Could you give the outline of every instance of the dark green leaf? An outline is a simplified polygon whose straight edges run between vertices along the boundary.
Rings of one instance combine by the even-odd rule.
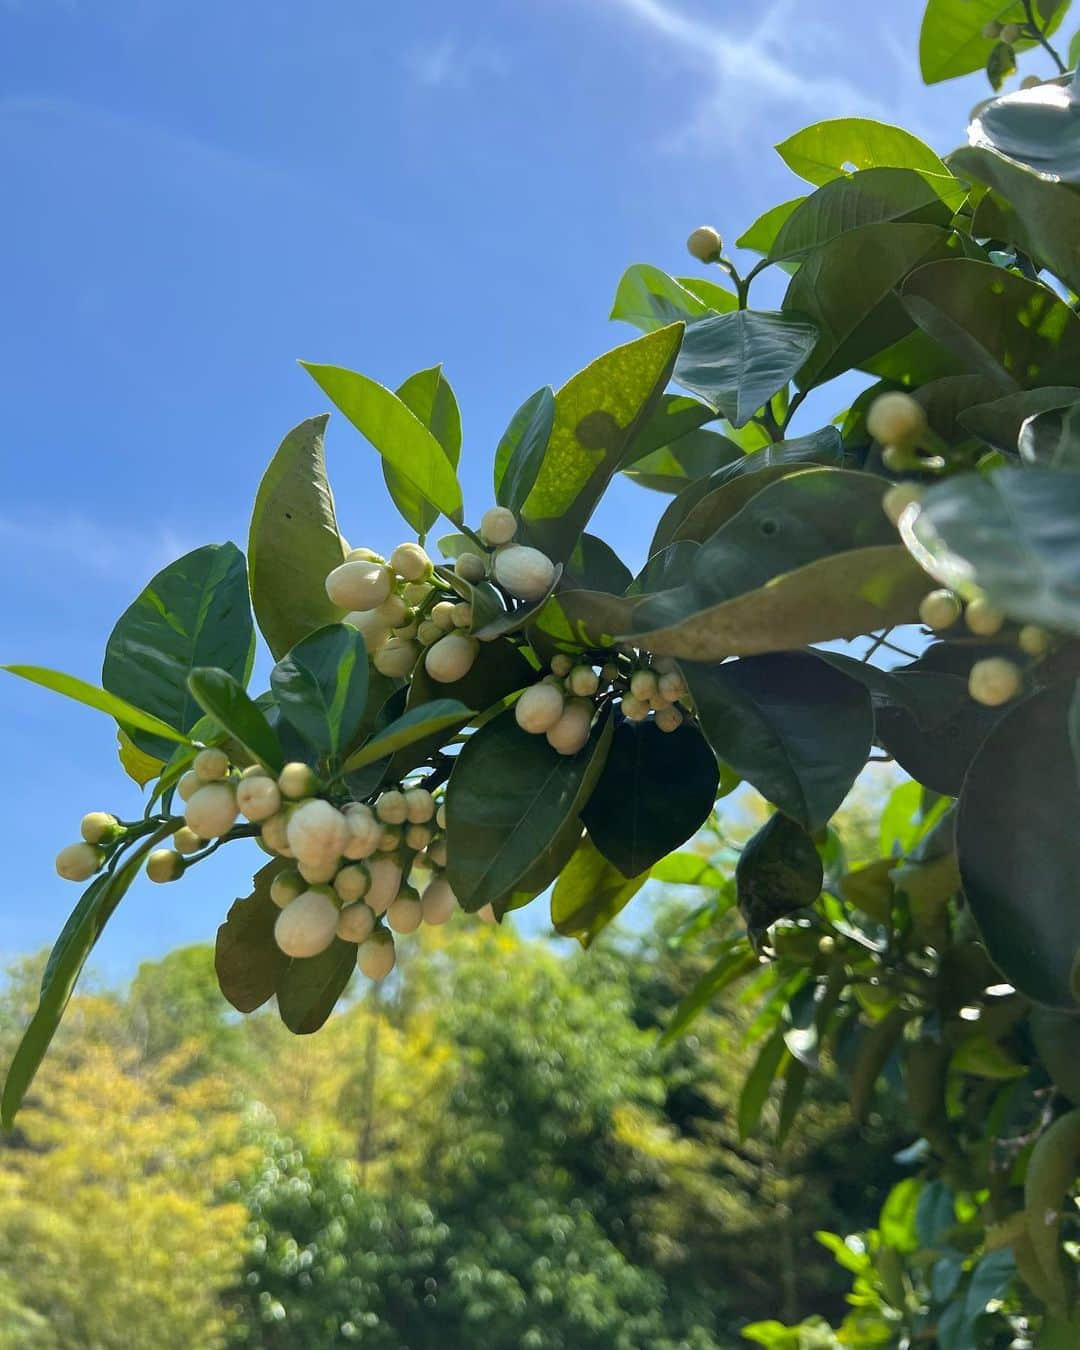
[[[532,395],[515,413],[497,448],[494,466],[495,502],[517,513],[532,489],[542,465],[555,418],[555,398],[551,387],[545,386]]]
[[[743,936],[727,940],[721,955],[680,1004],[667,1024],[661,1037],[661,1044],[669,1044],[683,1033],[702,1009],[710,1003],[725,989],[758,968],[759,960]]]
[[[633,482],[650,490],[667,493],[679,493],[692,481],[743,458],[745,452],[730,437],[704,429],[690,432],[676,440],[628,464],[623,471]],[[701,407],[695,400],[687,400]]]
[[[1021,458],[1029,464],[1043,464],[1057,469],[1072,470],[1080,469],[1080,404],[1066,409],[1051,410],[1031,416],[1023,425],[1017,442]]]
[[[459,462],[462,438],[460,411],[451,386],[444,376],[441,365],[412,374],[396,391],[396,395],[438,441],[451,465],[456,467]],[[383,463],[384,478],[392,498],[402,516],[422,538],[439,517],[439,510],[431,505],[417,488],[384,458]]]
[[[289,865],[282,859],[274,859],[256,873],[250,895],[233,903],[224,922],[218,928],[215,949],[215,968],[221,992],[231,1005],[241,1012],[249,1014],[268,1001],[275,993],[282,974],[289,961],[274,939],[274,926],[280,910],[270,897],[270,885],[276,875]]]
[[[368,659],[363,637],[351,625],[333,624],[319,630],[295,646],[274,668],[271,674],[271,686],[282,715],[310,747],[320,753],[336,757],[352,742],[364,716],[368,691]]]
[[[574,854],[563,868],[553,892],[551,902],[551,921],[555,930],[564,936],[576,937],[584,948],[589,947],[599,933],[611,923],[649,878],[647,872],[629,879],[604,857],[586,833]]]
[[[814,903],[821,891],[823,876],[822,862],[812,839],[799,823],[778,810],[748,841],[740,855],[735,874],[738,903],[752,943],[756,946],[767,929],[777,920],[799,909]]]
[[[884,1017],[862,1032],[856,1052],[851,1074],[851,1111],[856,1122],[863,1123],[869,1112],[876,1084],[902,1037],[907,1014],[899,1008],[893,1008]]]
[[[140,729],[158,738],[187,745],[191,743],[187,736],[161,720],[106,691],[73,676],[41,667],[26,665],[5,665],[0,668],[38,685],[114,717],[123,726]]]
[[[526,628],[543,609],[548,599],[560,585],[564,566],[560,563],[555,566],[550,584],[545,595],[538,600],[519,603],[512,609],[508,611],[500,607],[496,613],[478,623],[475,617],[472,633],[483,642],[491,642]],[[474,603],[474,616],[479,612]]]
[[[326,475],[323,439],[328,416],[324,415],[304,421],[284,438],[261,480],[251,519],[248,547],[252,599],[258,624],[275,660],[312,631],[340,618],[342,612],[329,601],[325,588],[325,577],[344,560],[344,550],[337,523],[333,498]]]
[[[738,1132],[740,1140],[745,1140],[757,1127],[772,1084],[785,1059],[786,1048],[783,1036],[783,1027],[779,1027],[764,1044],[744,1083],[739,1099],[737,1111]]]
[[[642,422],[626,452],[622,467],[629,469],[639,460],[666,448],[671,448],[707,423],[716,419],[715,410],[703,403],[686,395],[663,394],[647,417]]]
[[[259,707],[248,696],[241,685],[227,672],[214,668],[195,668],[188,677],[189,687],[199,705],[230,736],[246,749],[255,760],[274,773],[279,773],[285,762],[276,734]]]
[[[775,147],[786,164],[799,176],[812,183],[821,185],[856,171],[880,167],[906,168],[948,178],[948,169],[932,149],[910,133],[892,125],[864,118],[840,118],[817,123],[798,132]],[[963,197],[963,187],[958,183],[956,188]]]
[[[959,421],[963,427],[996,448],[1010,454],[1016,454],[1021,427],[1029,417],[1047,410],[1066,407],[1080,400],[1080,387],[1068,386],[1054,386],[1019,392],[976,405],[959,414]]]
[[[1054,1086],[1075,1106],[1080,1105],[1080,1017],[1074,1012],[1036,1006],[1030,1011],[1029,1022],[1037,1055]]]
[[[599,537],[585,532],[581,537],[563,572],[562,585],[568,588],[601,591],[619,595],[626,591],[633,581],[633,575],[609,545]]]
[[[617,596],[602,592],[577,590],[563,592],[550,598],[536,617],[533,632],[543,634],[560,650],[573,651],[595,648],[604,649],[614,646],[616,635],[631,623],[634,601],[632,597]]]
[[[289,959],[278,977],[277,990],[278,1011],[282,1021],[295,1034],[310,1034],[318,1030],[330,1015],[348,984],[356,965],[357,945],[335,938],[329,948],[315,957]]]
[[[421,740],[426,741],[446,731],[457,731],[474,715],[474,711],[455,699],[439,698],[415,707],[392,721],[346,759],[341,769],[342,774],[353,773],[368,765],[395,754]]]
[[[679,321],[691,321],[716,312],[721,306],[728,311],[736,309],[736,296],[715,286],[707,304],[677,280],[656,267],[646,264],[635,264],[626,270],[619,282],[610,318],[627,322],[647,333]]]

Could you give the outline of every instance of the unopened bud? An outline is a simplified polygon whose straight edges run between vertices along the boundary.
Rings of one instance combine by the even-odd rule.
[[[352,904],[362,899],[367,893],[370,887],[370,877],[367,867],[360,863],[352,863],[339,871],[333,880],[334,890],[343,903]]]
[[[509,543],[514,537],[517,531],[517,519],[512,511],[505,507],[497,506],[485,511],[480,524],[480,534],[484,542],[492,546],[499,546]]]
[[[518,726],[530,734],[546,734],[562,717],[565,707],[565,700],[561,689],[552,684],[540,683],[526,688],[514,706],[515,716]]]
[[[318,955],[328,947],[335,937],[339,914],[339,909],[327,888],[308,890],[291,902],[280,912],[275,923],[274,936],[278,947],[288,956],[300,959]]]
[[[1021,24],[1013,22],[1009,22],[1001,27],[1000,36],[1000,40],[1008,46],[1012,46],[1023,37],[1023,28]]]
[[[950,589],[940,589],[928,593],[919,605],[919,616],[924,625],[937,630],[948,628],[960,617],[962,607],[958,598]]]
[[[82,818],[80,830],[83,840],[90,844],[99,844],[112,842],[120,831],[116,817],[104,812],[90,812]]]
[[[687,240],[687,249],[694,258],[704,263],[712,263],[718,260],[721,254],[723,245],[721,236],[715,228],[706,225],[698,227],[692,231]]]
[[[228,833],[236,822],[239,814],[235,789],[231,784],[219,781],[205,784],[186,802],[185,822],[196,834],[205,839],[220,837]]]
[[[454,570],[456,575],[467,582],[474,584],[481,582],[486,574],[486,564],[483,558],[476,554],[468,552],[459,556],[454,565]]]
[[[318,787],[318,779],[314,772],[307,764],[300,762],[292,762],[285,765],[278,777],[278,786],[283,797],[292,800],[300,800],[313,794]]]
[[[293,869],[288,869],[277,874],[270,883],[270,898],[279,909],[283,909],[300,895],[308,889],[307,884],[301,876],[299,872]]]
[[[563,678],[567,677],[573,668],[574,664],[571,657],[564,653],[558,653],[551,659],[551,670],[552,674],[558,677]]]
[[[66,846],[58,852],[55,862],[57,874],[64,879],[77,882],[86,880],[97,872],[103,860],[103,855],[98,848],[87,842],[83,841]]]
[[[984,706],[997,707],[1009,702],[1019,694],[1023,687],[1023,677],[1021,671],[1014,663],[1003,658],[988,658],[974,663],[969,674],[969,691],[973,699]]]
[[[386,920],[392,930],[400,934],[407,934],[416,931],[422,921],[422,905],[416,891],[409,887],[403,887],[386,912]]]
[[[187,826],[182,826],[172,837],[173,846],[180,854],[189,855],[198,852],[205,846],[205,841]]]
[[[389,597],[393,586],[393,572],[385,566],[374,562],[354,561],[343,563],[336,568],[326,577],[326,593],[333,604],[347,611],[369,611],[376,608]]]
[[[268,819],[281,808],[281,794],[277,784],[272,778],[261,776],[248,778],[243,778],[237,786],[236,795],[237,804],[242,815],[251,822],[258,823]]]
[[[1004,615],[990,605],[986,599],[980,596],[971,600],[966,607],[964,613],[965,624],[972,633],[981,636],[995,636],[1004,625]]]
[[[540,600],[548,593],[554,581],[555,568],[550,558],[538,549],[522,545],[510,545],[496,553],[494,563],[494,575],[496,580],[509,594],[522,601],[531,602]]]
[[[344,941],[357,944],[365,942],[371,935],[375,927],[376,917],[372,910],[365,904],[357,902],[348,904],[341,910],[337,925],[337,936]]]
[[[1017,643],[1019,647],[1025,654],[1035,657],[1043,656],[1049,651],[1052,645],[1051,635],[1042,627],[1035,625],[1026,625],[1021,627],[1017,635]]]
[[[449,884],[443,879],[439,878],[431,882],[423,892],[421,902],[423,923],[431,925],[441,925],[451,917],[457,905],[456,897]]]
[[[357,964],[362,974],[373,980],[381,980],[390,974],[394,967],[396,959],[396,954],[392,935],[384,929],[377,929],[358,948]]]
[[[599,678],[595,671],[589,666],[578,666],[572,670],[567,678],[570,692],[576,696],[585,697],[591,697],[596,694],[599,687]]]
[[[182,775],[176,786],[177,795],[186,802],[204,783],[193,770],[189,770]]]
[[[574,755],[584,747],[589,737],[594,709],[590,701],[574,700],[568,704],[559,719],[546,733],[547,742],[562,755]]]
[[[377,857],[369,864],[370,884],[365,903],[378,915],[384,913],[390,904],[396,897],[401,887],[403,875],[401,866],[392,857]]]
[[[390,637],[374,655],[373,664],[376,670],[389,678],[398,679],[407,678],[415,665],[420,653],[420,646],[410,639],[399,637]]]
[[[228,757],[222,749],[215,747],[211,747],[201,750],[196,756],[193,763],[193,769],[197,776],[204,782],[211,782],[223,779],[228,776],[230,766]]]
[[[390,565],[405,582],[418,582],[426,579],[431,575],[432,567],[431,561],[423,547],[417,543],[407,542],[396,547],[390,557]]]
[[[908,394],[901,392],[888,392],[877,397],[869,407],[866,423],[870,435],[883,445],[905,449],[913,448],[925,436],[927,429],[926,415],[921,405]]]
[[[401,596],[392,594],[372,613],[392,628],[399,627],[409,615],[410,611],[409,607]]]
[[[408,803],[404,793],[396,789],[391,789],[382,793],[376,802],[375,812],[379,820],[385,824],[394,825],[404,824],[408,817]]]
[[[454,602],[441,601],[434,605],[430,613],[430,621],[434,623],[444,632],[450,632],[455,627],[454,620]]]
[[[427,649],[424,660],[425,669],[432,679],[440,683],[453,683],[463,678],[472,668],[478,652],[478,644],[476,640],[459,633],[450,633]]]
[[[889,488],[885,493],[882,499],[882,507],[886,515],[894,524],[898,525],[901,517],[908,506],[918,502],[922,495],[922,488],[915,483],[900,483]]]
[[[159,849],[151,852],[147,860],[146,871],[149,880],[158,883],[167,883],[178,879],[183,873],[185,865],[184,860],[180,853],[171,849]]]

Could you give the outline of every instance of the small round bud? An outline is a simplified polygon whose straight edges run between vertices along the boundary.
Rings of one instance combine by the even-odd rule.
[[[182,826],[172,837],[172,843],[176,851],[184,855],[194,854],[202,849],[205,845],[205,841],[187,826]]]
[[[551,673],[560,678],[564,678],[569,675],[574,666],[572,658],[568,655],[564,653],[558,653],[551,659]]]
[[[438,641],[444,634],[444,630],[437,624],[430,620],[424,620],[419,623],[416,636],[420,643],[426,647]]]
[[[375,804],[375,812],[379,820],[386,824],[395,825],[403,824],[408,819],[408,802],[404,793],[395,789],[391,789],[382,793]]]
[[[623,716],[631,722],[640,722],[647,718],[649,711],[649,705],[631,694],[623,695],[620,706]]]
[[[964,612],[965,623],[969,630],[979,636],[995,636],[1004,625],[1004,616],[990,605],[983,597],[979,596],[968,602]]]
[[[559,719],[546,733],[547,742],[562,755],[574,755],[582,749],[588,740],[594,711],[591,702],[575,700],[568,704]]]
[[[391,929],[400,934],[408,934],[416,931],[422,921],[422,904],[415,891],[410,887],[403,887],[397,898],[390,904],[386,912],[386,920]]]
[[[475,917],[483,923],[491,925],[496,924],[498,921],[491,903],[487,903],[475,912]]]
[[[531,734],[544,734],[553,728],[562,716],[565,709],[565,700],[561,689],[551,684],[540,683],[531,686],[525,690],[515,704],[515,718],[519,727]]]
[[[415,582],[406,584],[403,588],[402,595],[405,602],[409,607],[414,609],[422,605],[430,594],[433,586],[428,582]]]
[[[481,582],[486,574],[486,561],[478,555],[473,553],[462,553],[455,562],[454,569],[456,575],[467,582],[474,584]]]
[[[578,666],[572,670],[567,678],[569,690],[573,695],[583,697],[592,697],[599,690],[599,678],[595,671],[589,666]]]
[[[326,889],[312,889],[303,893],[285,907],[275,920],[274,935],[278,947],[287,955],[294,958],[308,958],[319,954],[331,944],[335,936],[339,915],[338,906]]]
[[[447,826],[447,813],[445,801],[442,801],[437,808],[435,819],[438,827],[445,830]]]
[[[103,812],[91,812],[83,816],[80,826],[80,832],[84,841],[90,844],[110,843],[119,832],[118,823],[114,815]]]
[[[376,670],[389,678],[402,679],[407,678],[415,665],[420,653],[420,645],[409,639],[398,637],[390,637],[374,655],[372,662]]]
[[[882,507],[886,515],[894,524],[898,525],[901,517],[908,506],[919,501],[923,490],[915,483],[900,483],[889,488],[885,493],[882,499]]]
[[[298,860],[297,869],[304,881],[310,885],[322,885],[332,882],[338,869],[340,858],[328,855],[308,860]]]
[[[720,257],[723,245],[721,236],[715,228],[711,226],[705,225],[695,228],[688,237],[686,245],[689,253],[697,260],[704,263],[712,263],[717,261]]]
[[[403,838],[403,833],[401,829],[391,826],[386,826],[381,831],[377,848],[380,853],[394,853],[400,848]]]
[[[86,880],[97,872],[103,860],[102,852],[90,843],[83,841],[66,846],[58,852],[55,862],[57,874],[63,879],[78,882]]]
[[[300,895],[308,889],[306,884],[299,872],[293,869],[287,869],[277,874],[273,879],[270,886],[270,898],[278,908],[283,909]]]
[[[232,785],[225,782],[206,783],[186,802],[185,822],[196,834],[205,839],[215,838],[227,834],[236,822],[239,814],[235,790]]]
[[[907,449],[914,447],[925,435],[927,427],[926,415],[921,405],[908,394],[900,392],[891,392],[880,395],[872,402],[867,415],[867,429],[876,440],[886,446]]]
[[[1019,23],[1011,22],[1001,26],[1000,36],[1000,40],[1007,45],[1012,46],[1023,36],[1023,28]]]
[[[1041,78],[1035,75],[1027,75],[1021,82],[1020,88],[1023,90],[1029,90],[1041,87],[1044,82]]]
[[[287,831],[289,847],[300,862],[315,866],[325,861],[335,863],[343,854],[348,838],[348,829],[344,815],[328,802],[320,799],[312,799],[301,804],[289,816]]]
[[[674,703],[686,696],[688,692],[686,683],[682,675],[677,671],[670,671],[662,674],[658,679],[658,692],[660,697],[670,703]]]
[[[389,905],[396,897],[401,887],[403,875],[401,865],[392,857],[377,857],[369,864],[370,884],[366,899],[367,903],[378,916],[384,913]]]
[[[674,732],[683,724],[684,718],[682,713],[675,705],[668,705],[657,709],[654,719],[657,727],[661,732],[668,733]]]
[[[370,887],[370,875],[367,867],[357,862],[344,867],[336,874],[333,884],[335,892],[343,903],[352,904],[362,899],[367,893]]]
[[[495,547],[507,544],[514,538],[517,530],[517,519],[512,511],[505,507],[497,506],[485,511],[480,524],[480,534],[485,543]]]
[[[447,864],[447,847],[445,839],[439,839],[429,845],[426,851],[427,858],[434,867],[445,868]]]
[[[237,787],[236,794],[237,804],[242,815],[251,822],[258,823],[268,819],[281,808],[281,794],[277,784],[272,778],[259,776],[242,779]]]
[[[1003,658],[995,657],[974,662],[969,677],[969,692],[975,701],[989,707],[1001,706],[1016,697],[1023,689],[1023,677],[1019,668],[1012,662]]]
[[[357,944],[365,942],[371,935],[375,927],[376,917],[372,910],[364,903],[350,903],[343,908],[339,915],[336,932],[338,937],[344,941]]]
[[[283,857],[292,858],[293,854],[288,844],[287,833],[288,812],[282,811],[262,823],[260,837],[262,844],[271,852]]]
[[[382,564],[386,561],[382,556],[372,549],[364,547],[348,550],[344,561],[349,562],[360,561]]]
[[[460,602],[453,606],[452,618],[455,628],[464,629],[468,628],[472,625],[473,619],[473,610],[472,605],[465,602]]]
[[[379,615],[376,609],[369,611],[353,611],[345,615],[343,622],[357,629],[363,638],[368,654],[376,652],[390,636],[391,629]]]
[[[154,883],[167,883],[177,880],[183,873],[185,864],[183,858],[179,852],[171,849],[159,849],[151,852],[147,859],[146,870],[147,877]]]
[[[454,617],[455,603],[447,601],[440,601],[434,605],[430,613],[430,621],[434,623],[444,632],[450,632],[455,628]]]
[[[393,636],[400,641],[413,640],[417,638],[418,630],[418,623],[415,621],[411,621],[394,630]]]
[[[996,40],[1001,36],[1003,29],[1003,25],[994,19],[986,23],[982,30],[982,36],[987,40],[992,41]]]
[[[539,550],[524,545],[511,545],[496,553],[494,563],[494,575],[497,582],[511,595],[520,600],[528,602],[540,600],[548,593],[555,579],[555,568],[550,558]]]
[[[416,787],[407,789],[404,794],[407,811],[407,819],[410,823],[423,824],[433,819],[435,812],[435,802],[431,793],[425,788]]]
[[[241,780],[259,777],[266,777],[273,778],[273,774],[268,771],[262,764],[256,763],[243,769],[240,775]]]
[[[658,681],[654,672],[650,670],[639,669],[632,674],[630,681],[630,691],[632,696],[639,701],[648,704],[655,700],[659,692]]]
[[[377,850],[382,831],[382,825],[368,806],[362,803],[353,803],[345,808],[345,816],[348,833],[343,856],[351,860],[360,860],[368,857]]]
[[[1052,643],[1051,635],[1042,627],[1035,625],[1026,625],[1021,627],[1017,635],[1017,643],[1021,651],[1028,655],[1035,657],[1043,656],[1051,649]]]
[[[193,770],[200,780],[204,782],[211,782],[227,778],[230,767],[228,757],[221,748],[212,747],[201,750],[196,756],[193,762]]]
[[[370,611],[375,609],[389,597],[393,586],[393,572],[384,565],[372,562],[355,561],[341,564],[330,573],[326,580],[326,593],[333,604],[347,611]]]
[[[284,766],[277,780],[281,795],[290,800],[299,800],[309,796],[315,792],[318,786],[317,776],[307,764],[300,762],[290,762]]]
[[[182,775],[177,784],[176,789],[178,795],[185,803],[204,783],[192,769]]]
[[[390,565],[404,581],[416,583],[426,579],[431,575],[432,563],[423,547],[417,543],[407,542],[396,547],[390,555]]]
[[[440,683],[453,683],[467,676],[475,661],[480,646],[476,640],[459,633],[453,633],[445,636],[426,650],[424,661],[425,669],[432,679]]]
[[[431,882],[424,890],[421,901],[423,923],[431,925],[440,925],[446,922],[452,915],[457,906],[456,898],[449,884],[443,879],[439,878]]]
[[[403,624],[410,614],[410,609],[402,597],[396,594],[392,594],[372,613],[392,628],[396,628]]]
[[[384,929],[378,929],[358,947],[357,965],[363,975],[373,980],[381,980],[390,974],[394,967],[396,959],[396,954],[392,935]]]
[[[406,829],[404,835],[404,841],[408,848],[418,851],[425,849],[430,842],[432,835],[430,828],[422,824],[409,824]]]
[[[919,606],[919,616],[923,624],[935,630],[945,629],[954,624],[960,616],[962,607],[958,597],[949,589],[939,589],[930,592],[924,597]]]

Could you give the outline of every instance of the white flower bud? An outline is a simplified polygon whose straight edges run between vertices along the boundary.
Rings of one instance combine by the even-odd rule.
[[[271,778],[260,776],[242,779],[237,787],[236,794],[237,804],[242,815],[251,822],[258,823],[268,819],[281,808],[281,794],[276,782]]]
[[[357,944],[365,942],[371,935],[375,927],[376,917],[369,907],[362,903],[350,903],[341,910],[337,926],[337,936],[344,941]]]
[[[300,800],[313,794],[317,788],[318,782],[316,775],[308,765],[301,762],[292,762],[285,765],[278,777],[278,786],[283,797],[292,800]]]
[[[950,589],[938,589],[928,593],[919,604],[919,616],[923,624],[935,630],[949,628],[960,616],[962,606],[958,598]]]
[[[1004,625],[1004,616],[980,596],[975,598],[968,603],[964,612],[965,623],[970,631],[980,636],[995,636]]]
[[[1023,689],[1023,677],[1019,668],[1012,661],[995,657],[978,661],[973,664],[969,676],[969,692],[975,701],[989,707],[1001,706],[1016,697]]]
[[[408,819],[408,804],[405,794],[397,789],[391,789],[382,793],[375,804],[375,812],[379,820],[386,824],[393,825],[403,824]]]
[[[211,782],[223,779],[228,776],[230,766],[228,758],[224,751],[216,747],[211,747],[202,750],[197,754],[193,762],[193,769],[198,778],[204,782]]]
[[[686,683],[680,672],[670,671],[661,675],[658,680],[658,692],[660,697],[670,703],[674,703],[685,697],[688,691]]]
[[[310,885],[320,885],[332,882],[338,869],[340,859],[330,855],[324,855],[316,859],[308,860],[299,860],[297,866],[300,874],[306,883]]]
[[[554,580],[555,568],[550,558],[536,548],[520,545],[512,545],[501,550],[494,557],[494,575],[499,585],[516,598],[528,602],[541,600],[550,589]]]
[[[908,394],[900,392],[890,392],[878,396],[869,407],[866,421],[867,429],[872,437],[884,445],[901,449],[909,449],[914,446],[925,436],[927,429],[926,415],[921,405]]]
[[[346,552],[345,562],[363,561],[382,564],[386,561],[382,556],[372,549],[364,547],[360,547]]]
[[[288,816],[287,812],[280,812],[262,823],[260,837],[262,843],[270,852],[283,857],[292,858],[293,854],[288,844],[287,835],[287,826]]]
[[[349,859],[356,860],[367,858],[376,851],[382,831],[382,826],[369,807],[362,803],[352,803],[344,809],[348,834],[343,856]]]
[[[454,617],[455,602],[441,601],[434,605],[430,613],[430,621],[434,623],[444,632],[451,632],[455,628]]]
[[[1000,40],[1007,45],[1012,46],[1023,36],[1023,28],[1019,23],[1011,22],[1002,26],[1000,34]]]
[[[234,786],[224,781],[204,784],[186,803],[185,822],[196,834],[205,839],[215,838],[227,834],[236,822],[239,814]]]
[[[514,706],[516,720],[519,727],[531,734],[544,734],[554,727],[564,713],[565,701],[562,690],[550,684],[540,683],[531,686],[524,691]]]
[[[419,582],[426,579],[431,575],[432,563],[424,548],[417,543],[407,542],[396,547],[390,557],[390,566],[407,582]]]
[[[177,795],[184,801],[188,801],[191,797],[203,784],[202,780],[197,776],[193,770],[189,770],[182,775],[176,786]]]
[[[64,879],[77,882],[86,880],[97,872],[103,860],[102,852],[90,843],[83,841],[66,846],[58,852],[55,862],[57,874]]]
[[[187,826],[182,826],[172,837],[172,843],[177,852],[188,855],[198,852],[205,846],[205,841]]]
[[[882,507],[887,517],[895,524],[899,524],[900,519],[908,506],[919,501],[922,495],[922,489],[915,483],[901,483],[888,488],[882,499]]]
[[[369,863],[370,885],[366,898],[367,903],[375,913],[381,916],[396,897],[401,887],[403,875],[401,865],[392,857],[380,857]]]
[[[476,911],[474,916],[482,922],[486,924],[493,925],[498,922],[492,905],[489,902]]]
[[[456,898],[449,884],[443,879],[439,878],[431,882],[423,892],[421,902],[423,922],[430,925],[440,925],[446,922],[452,915],[457,906]]]
[[[1035,657],[1043,656],[1049,651],[1052,645],[1051,635],[1042,627],[1035,625],[1026,625],[1021,627],[1017,635],[1017,643],[1019,647],[1025,654]]]
[[[413,933],[420,926],[422,919],[422,904],[415,891],[410,887],[403,887],[395,900],[391,903],[386,912],[386,920],[392,930],[401,934]]]
[[[473,621],[473,609],[471,605],[465,602],[459,602],[453,606],[452,613],[452,617],[455,628],[464,629],[470,627]]]
[[[440,639],[444,634],[444,630],[437,624],[430,620],[423,620],[418,624],[416,636],[422,645],[429,646]]]
[[[418,851],[424,850],[431,841],[432,833],[428,826],[421,824],[409,824],[405,831],[404,841],[408,848]]]
[[[474,664],[478,651],[478,644],[476,640],[459,633],[453,633],[445,636],[426,650],[424,661],[425,669],[432,679],[440,683],[452,683],[464,678]]]
[[[309,888],[297,870],[289,869],[277,874],[273,879],[270,886],[270,896],[273,902],[278,908],[283,909]]]
[[[435,801],[430,791],[421,787],[407,788],[404,794],[407,812],[407,820],[414,824],[423,824],[432,820],[435,814]]]
[[[104,812],[91,812],[83,816],[80,826],[80,832],[84,841],[90,844],[98,844],[111,841],[119,832],[118,823],[115,816]]]
[[[316,865],[324,861],[336,862],[343,854],[348,838],[348,829],[344,815],[328,802],[320,799],[312,799],[301,804],[288,818],[287,837],[290,849],[301,863]]]
[[[416,608],[422,605],[430,594],[432,589],[431,582],[415,582],[404,585],[402,594],[406,604],[411,608]]]
[[[357,965],[363,975],[373,980],[382,980],[394,969],[396,954],[392,934],[382,929],[378,929],[358,947]]]
[[[367,867],[360,863],[352,863],[339,871],[334,879],[334,890],[343,903],[352,904],[362,899],[367,893],[370,887],[370,877]]]
[[[484,542],[492,546],[499,546],[509,543],[515,536],[517,529],[517,519],[512,511],[505,507],[495,506],[484,513],[480,525],[480,534]]]
[[[319,954],[331,944],[335,936],[339,915],[338,907],[326,888],[308,890],[289,903],[276,918],[274,936],[279,949],[292,958],[308,958]]]
[[[573,694],[580,697],[591,697],[597,693],[599,686],[599,678],[597,674],[591,667],[582,665],[574,668],[567,677],[569,690]]]
[[[991,20],[986,23],[982,30],[982,36],[987,40],[993,41],[998,39],[1002,33],[1003,26],[999,21]]]
[[[398,827],[386,826],[381,831],[378,843],[378,851],[382,853],[394,853],[400,848],[403,836],[402,832]]]
[[[166,848],[152,851],[147,858],[146,873],[150,881],[157,883],[167,883],[179,879],[184,870],[184,860],[179,852]]]
[[[409,640],[417,638],[419,625],[415,620],[410,622],[395,629],[393,636],[397,639],[401,641]]]
[[[630,691],[633,697],[644,703],[650,703],[656,699],[658,692],[658,682],[655,673],[650,670],[640,669],[633,673],[630,680]]]
[[[1027,75],[1021,82],[1020,86],[1021,90],[1029,90],[1041,87],[1044,82],[1041,78],[1035,75]]]
[[[385,566],[376,562],[355,561],[344,563],[332,570],[326,579],[326,593],[334,605],[347,611],[369,611],[375,609],[387,599],[391,592],[393,584],[393,572]]]
[[[392,593],[373,613],[391,628],[395,628],[404,623],[410,612],[409,607],[401,596]]]
[[[562,755],[571,755],[578,753],[588,741],[594,709],[589,701],[575,700],[568,704],[558,721],[546,733],[547,742]]]
[[[698,227],[692,231],[687,240],[687,250],[697,260],[704,263],[713,263],[720,257],[723,245],[721,236],[714,227],[705,225]]]
[[[243,769],[240,775],[241,780],[259,777],[266,777],[273,778],[273,774],[268,771],[262,764],[256,763]]]
[[[445,800],[437,807],[435,819],[438,827],[445,830],[447,826],[447,814]]]
[[[574,664],[570,656],[564,653],[558,653],[551,659],[551,673],[557,677],[564,678],[568,676],[573,668]]]
[[[377,610],[370,611],[353,611],[345,615],[343,622],[357,629],[363,638],[369,655],[377,651],[390,636],[392,630],[379,615]]]
[[[420,646],[412,640],[391,636],[374,655],[373,664],[376,670],[390,678],[401,679],[408,677],[416,663],[420,653]]]
[[[657,710],[654,719],[657,727],[661,732],[670,733],[676,731],[682,724],[684,719],[681,711],[673,705],[667,705]]]
[[[649,705],[630,694],[626,694],[621,701],[621,710],[624,717],[631,722],[639,722],[645,720],[649,711]]]
[[[456,575],[469,583],[474,584],[481,582],[486,575],[486,564],[484,559],[477,554],[467,552],[460,555],[453,566]]]

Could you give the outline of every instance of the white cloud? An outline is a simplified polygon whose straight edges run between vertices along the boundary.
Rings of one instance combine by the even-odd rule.
[[[427,89],[465,89],[478,79],[505,77],[509,69],[506,57],[496,48],[480,44],[466,44],[451,36],[446,36],[430,43],[414,47],[405,55],[406,68],[414,83]]]
[[[18,514],[0,514],[0,560],[8,560],[10,574],[40,578],[44,588],[70,586],[71,570],[58,571],[58,565],[78,568],[80,576],[103,580],[130,579],[132,587],[139,587],[168,562],[197,546],[168,527],[156,532],[117,528],[72,509],[45,512],[21,510]]]

